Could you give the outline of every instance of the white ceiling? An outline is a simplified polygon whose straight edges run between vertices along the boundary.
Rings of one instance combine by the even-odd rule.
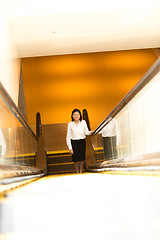
[[[20,57],[42,56],[53,55],[90,52],[105,51],[148,48],[156,48],[160,47],[160,0],[145,1],[141,0],[135,0],[131,3],[127,0],[112,0],[111,3],[107,0],[92,1],[88,0],[84,0],[78,1],[74,0],[47,0],[43,1],[39,0],[4,0],[3,5],[3,14],[8,17],[14,41],[15,41]]]

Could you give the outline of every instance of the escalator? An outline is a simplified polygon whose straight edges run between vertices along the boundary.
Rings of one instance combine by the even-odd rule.
[[[80,174],[74,174],[71,158],[65,144],[65,137],[67,124],[61,124],[54,126],[42,126],[39,112],[36,117],[37,123],[35,127],[29,127],[22,115],[10,98],[1,84],[0,89],[0,112],[2,113],[0,123],[1,154],[0,159],[0,240],[41,240],[45,239],[50,240],[54,239],[58,240],[103,239],[111,240],[115,239],[158,240],[160,236],[160,212],[159,208],[160,196],[160,147],[159,143],[160,135],[159,127],[160,119],[159,103],[160,99],[160,58],[155,63],[137,84],[96,129],[91,136],[87,136],[86,161],[84,173]],[[112,133],[109,137],[111,141],[110,148],[106,150],[104,129],[111,123],[116,118],[117,126],[116,139]],[[90,128],[89,118],[86,110],[83,110],[83,117]],[[55,136],[53,142],[48,137],[48,133],[54,132]],[[60,137],[55,131],[51,131],[51,128],[63,131]]]
[[[160,99],[159,88],[160,90],[160,60],[159,58],[136,85],[113,110],[99,126],[93,131],[92,135],[86,137],[87,144],[86,155],[86,163],[84,171],[108,171],[117,168],[120,170],[128,170],[134,167],[134,169],[150,168],[158,170],[160,163],[159,159],[160,155],[159,143],[160,135],[159,127],[160,117],[158,106]],[[0,111],[1,115],[0,126],[0,177],[1,183],[15,177],[40,174],[61,174],[74,172],[74,167],[65,141],[66,135],[67,123],[48,125],[41,125],[40,114],[37,112],[36,121],[36,126],[29,127],[23,116],[1,84],[0,87]],[[116,121],[118,127],[114,134],[106,135],[105,131],[110,131],[109,127],[113,121]],[[83,109],[83,119],[85,119],[90,130],[90,124],[87,111]],[[111,140],[109,149],[107,149],[106,138]],[[108,157],[106,151],[110,152]],[[112,140],[116,137],[114,141]]]
[[[88,171],[134,171],[150,170],[153,174],[157,174],[160,169],[160,144],[159,146],[160,133],[159,129],[160,117],[159,105],[160,99],[160,57],[135,86],[122,100],[115,108],[97,128],[89,139],[90,145],[90,156],[94,157],[88,157],[88,161],[87,165]],[[117,125],[113,124],[113,121],[116,121]],[[110,139],[110,143],[104,143]]]
[[[2,195],[4,191],[11,189],[15,186],[20,185],[26,181],[27,182],[40,177],[46,175],[46,162],[45,149],[43,143],[43,138],[40,132],[41,127],[40,120],[40,116],[41,115],[37,114],[37,134],[35,134],[31,128],[27,123],[24,118],[22,114],[8,94],[2,84],[0,82],[0,115],[1,113],[0,122],[0,192]]]

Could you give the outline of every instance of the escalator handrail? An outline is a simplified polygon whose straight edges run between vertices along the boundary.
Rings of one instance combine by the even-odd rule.
[[[148,82],[150,82],[155,75],[160,71],[160,56],[156,61],[149,69],[140,80],[129,92],[116,106],[113,110],[101,123],[93,132],[90,136],[93,137],[99,133],[112,119],[113,118],[118,114],[119,111],[123,109],[126,104],[133,99],[133,98],[142,88],[146,86]]]
[[[14,115],[22,125],[30,134],[34,139],[35,141],[39,141],[39,140],[28,124],[24,118],[21,112],[16,105],[4,87],[0,81],[0,93],[2,97],[4,102],[5,102],[9,109]]]

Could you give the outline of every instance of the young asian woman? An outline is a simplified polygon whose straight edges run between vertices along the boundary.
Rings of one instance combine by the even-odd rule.
[[[86,142],[85,140],[86,136],[86,135],[90,135],[91,132],[88,129],[87,124],[85,120],[82,120],[82,116],[80,110],[78,109],[74,109],[72,112],[71,117],[72,121],[68,123],[67,134],[66,139],[67,145],[69,149],[70,154],[72,154],[72,160],[74,163],[74,165],[76,173],[82,173],[84,165],[85,160]]]

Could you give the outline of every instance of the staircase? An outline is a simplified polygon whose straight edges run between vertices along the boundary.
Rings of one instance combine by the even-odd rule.
[[[49,175],[58,174],[73,173],[75,172],[74,168],[74,164],[72,161],[72,157],[70,153],[69,155],[69,151],[65,150],[63,151],[57,151],[47,152],[47,174]],[[98,150],[96,150],[95,155],[97,164],[98,162],[100,163],[104,161],[103,155],[103,151],[100,149]],[[85,169],[84,170],[85,172]]]
[[[74,167],[74,163],[72,161],[72,157],[69,153],[69,151],[65,150],[63,151],[61,151],[47,152],[47,171],[48,175],[57,174],[71,173],[75,172]]]

